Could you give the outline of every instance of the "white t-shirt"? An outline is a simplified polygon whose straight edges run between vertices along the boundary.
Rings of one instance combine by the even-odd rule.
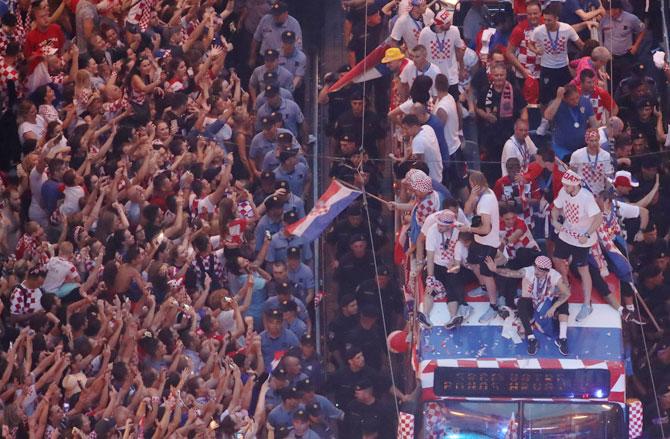
[[[430,177],[439,182],[442,182],[443,165],[440,153],[438,140],[432,127],[427,125],[423,125],[412,141],[412,154],[421,154],[429,169],[429,173]]]
[[[38,114],[36,117],[36,123],[33,123],[26,121],[20,124],[18,128],[18,133],[21,145],[25,143],[24,133],[33,132],[38,140],[43,137],[46,131],[47,123],[43,116]]]
[[[56,292],[61,286],[69,280],[72,280],[76,278],[78,274],[74,265],[70,262],[60,257],[56,256],[51,258],[47,263],[45,267],[47,272],[42,289],[47,292],[52,293]]]
[[[425,27],[421,32],[419,39],[419,43],[427,48],[427,59],[438,67],[443,74],[449,79],[449,84],[454,85],[459,83],[459,67],[456,56],[456,49],[462,49],[465,45],[456,26],[452,26],[445,32],[436,33],[429,27]]]
[[[532,40],[541,52],[541,66],[554,69],[565,67],[569,64],[568,53],[568,41],[577,41],[579,37],[576,31],[569,25],[565,23],[559,22],[559,31],[549,32],[544,24],[537,27],[532,34]]]
[[[427,9],[422,18],[422,20],[416,20],[407,12],[399,16],[395,22],[391,31],[391,38],[397,41],[404,41],[405,44],[410,51],[418,44],[418,40],[422,29],[431,22],[435,14],[429,9]]]
[[[606,181],[608,177],[613,177],[615,170],[612,161],[611,155],[606,151],[599,149],[596,155],[589,154],[587,148],[583,147],[575,151],[571,156],[570,165],[583,179],[591,190],[592,194],[598,194],[604,190],[606,186]]]
[[[459,263],[465,259],[465,248],[462,242],[458,240],[459,235],[459,231],[457,228],[453,228],[451,232],[443,233],[439,232],[437,224],[433,224],[428,231],[426,238],[426,252],[434,252],[434,258],[433,260],[435,264],[443,267],[448,268],[456,262]],[[454,248],[454,253],[450,259],[444,247],[452,240],[456,240]]]
[[[76,213],[80,211],[79,202],[80,199],[85,196],[85,190],[80,186],[73,186],[71,187],[65,187],[64,192],[64,201],[60,208],[61,213],[64,215],[71,215]]]
[[[491,230],[487,235],[481,236],[477,234],[474,234],[474,239],[477,243],[488,246],[497,248],[501,245],[500,236],[500,231],[499,208],[498,201],[494,193],[491,189],[487,189],[480,197],[476,209],[476,214],[479,215],[486,214],[490,216],[491,224]]]
[[[536,282],[535,273],[535,267],[531,266],[520,269],[524,274],[521,291],[522,293],[522,297],[531,297],[538,301],[542,299],[542,296],[548,297],[555,296],[553,292],[561,279],[561,274],[553,268],[549,270],[548,276],[545,282],[540,282]]]
[[[400,82],[406,84],[411,88],[414,81],[417,77],[425,75],[430,77],[433,81],[433,85],[431,88],[430,93],[433,97],[437,95],[435,88],[434,82],[437,75],[441,73],[439,68],[435,65],[431,63],[429,63],[427,68],[423,71],[417,71],[416,65],[410,60],[400,74]]]
[[[618,216],[622,219],[627,219],[636,218],[640,216],[640,207],[621,201],[615,200],[613,202],[617,208],[617,212]]]
[[[420,232],[426,237],[431,226],[435,225],[437,222],[437,217],[439,213],[444,212],[441,210],[431,214],[425,218]],[[467,217],[461,208],[459,208],[457,217],[457,221],[462,224],[471,225]]]
[[[596,241],[597,237],[597,233],[592,233],[585,243],[581,244],[578,237],[587,232],[593,222],[594,216],[599,215],[601,211],[595,200],[593,194],[582,187],[575,197],[568,194],[563,187],[554,201],[554,206],[563,210],[564,221],[563,228],[559,234],[559,238],[570,245],[581,247],[591,247]]]
[[[448,146],[449,154],[451,155],[457,152],[461,145],[461,141],[459,135],[459,124],[457,106],[455,100],[451,94],[447,94],[436,102],[433,108],[433,113],[437,115],[438,110],[441,109],[447,114],[447,120],[444,126],[444,137]]]
[[[537,152],[537,147],[529,136],[525,137],[525,142],[521,143],[513,136],[511,136],[504,145],[501,157],[501,161],[502,177],[507,176],[506,163],[508,159],[516,157],[520,160],[522,172],[525,172],[533,157]]]

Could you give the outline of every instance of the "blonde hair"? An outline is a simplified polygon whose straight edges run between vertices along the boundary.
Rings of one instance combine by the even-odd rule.
[[[484,188],[488,188],[488,182],[486,178],[482,172],[474,170],[472,170],[469,174],[469,181],[474,185],[480,186],[480,187]]]
[[[609,50],[605,47],[603,46],[599,46],[594,48],[591,54],[591,58],[596,61],[601,61],[606,62],[610,60],[611,58],[611,54]]]

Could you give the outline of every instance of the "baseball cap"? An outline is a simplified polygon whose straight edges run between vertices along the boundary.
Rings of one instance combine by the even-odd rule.
[[[639,183],[635,177],[628,171],[623,170],[616,172],[615,177],[612,183],[614,186],[623,187],[628,187],[633,188],[639,186]]]
[[[267,60],[274,60],[278,58],[279,57],[279,53],[277,50],[270,48],[271,49],[267,49],[264,53],[264,59]]]
[[[264,73],[263,77],[263,81],[267,84],[274,84],[276,85],[278,81],[278,75],[276,72],[272,71],[268,71]]]
[[[362,349],[360,347],[353,345],[351,345],[345,350],[344,355],[345,360],[349,360],[353,358],[360,353],[362,353]]]
[[[388,276],[391,274],[390,270],[388,266],[383,264],[380,264],[378,267],[378,275]]]
[[[275,182],[275,190],[280,189],[284,189],[288,191],[289,191],[289,186],[287,181],[285,180],[280,180]]]
[[[362,377],[357,381],[355,385],[355,389],[356,391],[369,389],[373,387],[373,384],[370,378],[366,377]]]
[[[297,305],[295,301],[289,300],[285,300],[280,303],[280,310],[283,312],[297,312]]]
[[[302,343],[300,344],[314,346],[316,345],[316,341],[314,337],[310,334],[304,334],[300,341]]]
[[[268,129],[272,127],[276,123],[274,119],[270,116],[263,116],[260,120],[262,128],[264,129]]]
[[[315,390],[315,386],[313,381],[308,378],[305,379],[301,381],[299,381],[296,385],[296,387],[299,391],[304,392],[310,392]]]
[[[279,95],[279,87],[275,84],[267,84],[264,89],[265,96],[269,98],[275,97]]]
[[[300,259],[301,255],[301,251],[299,247],[289,247],[287,251],[287,257],[290,258],[296,259]]]
[[[271,10],[270,8],[270,13],[275,16],[280,15],[288,11],[288,8],[287,4],[281,1],[278,1],[272,5]]]
[[[321,409],[320,405],[316,402],[312,402],[314,403],[308,404],[306,408],[307,412],[310,416],[317,417],[321,415]]]
[[[283,217],[283,221],[287,222],[288,224],[292,224],[299,220],[299,218],[296,212],[292,210],[290,211],[285,213]]]
[[[275,179],[275,174],[269,171],[265,171],[261,173],[260,178],[262,180],[270,181]]]
[[[362,214],[362,210],[360,206],[358,205],[351,205],[347,210],[347,215],[350,216],[361,216]]]
[[[291,291],[291,286],[292,285],[287,282],[279,282],[277,285],[277,294],[289,294]]]
[[[309,419],[308,413],[303,409],[298,409],[293,415],[293,420],[299,420],[305,422],[307,422]]]
[[[379,311],[376,306],[375,306],[371,304],[365,304],[361,309],[361,315],[364,317],[371,318],[375,318],[379,317]]]
[[[296,39],[296,35],[294,31],[287,30],[282,33],[281,38],[282,42],[286,43],[291,44],[295,43]]]
[[[276,320],[283,321],[283,316],[282,312],[278,309],[275,308],[270,310],[266,313],[266,317],[271,320]]]
[[[287,387],[280,390],[279,393],[282,399],[283,400],[293,398],[295,399],[300,397],[300,393],[295,386],[291,387]]]
[[[294,157],[298,154],[298,150],[294,149],[291,145],[284,145],[279,154],[279,162],[283,162],[287,160],[292,157]]]
[[[267,209],[279,208],[284,205],[284,201],[280,200],[277,196],[273,196],[269,198],[265,201],[266,210]]]
[[[280,144],[287,144],[292,145],[293,141],[293,136],[291,133],[287,132],[280,132],[277,136],[277,142]]]
[[[357,242],[362,241],[368,242],[367,241],[367,240],[363,234],[357,233],[358,234],[354,234],[350,237],[349,242],[350,245]]]
[[[282,367],[277,367],[271,371],[271,376],[281,380],[283,380],[287,379],[287,374],[286,370]]]
[[[342,307],[346,306],[350,304],[356,300],[356,298],[353,294],[349,293],[345,293],[340,296],[338,302],[339,306]]]
[[[393,47],[388,49],[385,51],[385,56],[382,58],[381,62],[385,64],[394,61],[401,60],[405,58],[405,56],[402,51],[398,48],[397,47]]]

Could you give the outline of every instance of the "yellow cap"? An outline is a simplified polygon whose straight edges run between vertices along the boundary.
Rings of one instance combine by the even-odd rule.
[[[399,48],[393,47],[386,50],[384,58],[380,61],[383,63],[388,63],[394,61],[400,60],[405,58],[405,56]]]

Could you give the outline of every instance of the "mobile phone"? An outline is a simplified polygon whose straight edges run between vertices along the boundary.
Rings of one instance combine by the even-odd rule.
[[[273,240],[272,239],[272,235],[269,230],[266,230],[265,233],[265,238],[269,241]]]
[[[64,402],[63,407],[63,411],[66,413],[68,413],[70,409],[70,404],[68,402]]]

